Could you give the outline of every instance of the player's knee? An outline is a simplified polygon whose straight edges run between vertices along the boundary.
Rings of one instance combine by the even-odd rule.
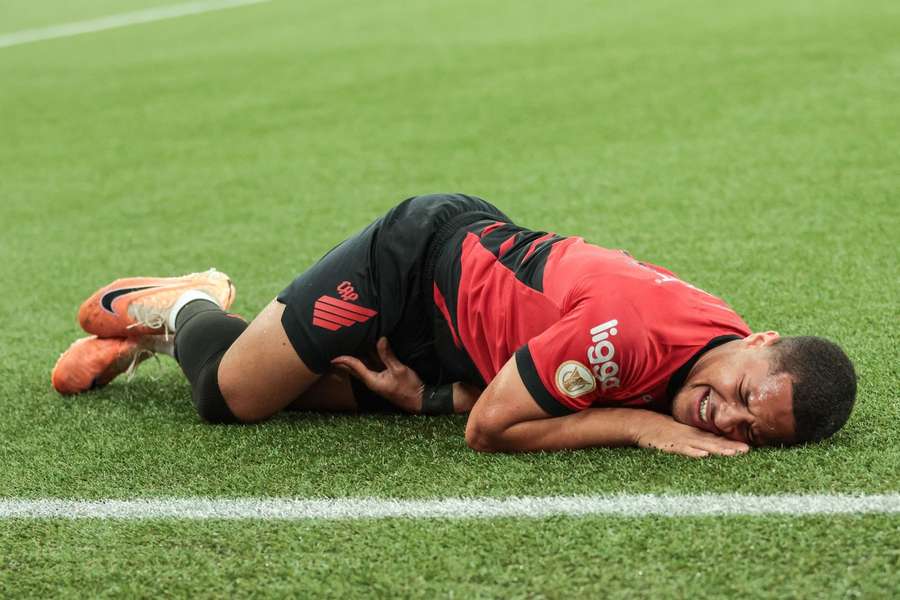
[[[251,380],[245,373],[219,368],[217,378],[217,385],[222,402],[222,407],[215,403],[210,408],[214,411],[214,415],[223,407],[233,416],[234,422],[251,423],[263,420],[270,416],[272,412],[264,412],[264,407],[259,401],[259,391],[249,384]]]
[[[192,396],[194,405],[201,419],[206,422],[214,424],[225,423],[235,423],[241,420],[230,408],[226,402],[218,381],[218,369],[221,358],[210,360],[200,371],[192,387]]]
[[[247,409],[249,403],[246,398],[246,394],[235,377],[231,377],[220,369],[220,373],[217,379],[222,404],[233,416],[236,421],[247,423],[254,421]],[[211,409],[216,410],[215,405]]]

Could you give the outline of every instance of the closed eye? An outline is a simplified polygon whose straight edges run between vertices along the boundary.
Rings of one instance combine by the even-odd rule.
[[[749,413],[749,395],[746,391],[744,384],[745,379],[742,379],[740,383],[738,392],[741,403],[746,407]],[[745,430],[745,438],[748,444],[755,446],[756,444],[755,437],[752,431],[752,426],[748,424]]]

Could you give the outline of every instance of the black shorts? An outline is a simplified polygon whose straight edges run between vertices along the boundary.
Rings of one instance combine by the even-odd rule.
[[[417,372],[426,384],[448,383],[434,349],[434,334],[438,322],[433,300],[434,263],[439,251],[460,228],[482,219],[509,220],[501,211],[482,199],[461,194],[434,194],[407,199],[354,236],[339,244],[280,293],[276,299],[286,306],[281,320],[287,335],[299,356],[312,371],[321,374],[329,370],[331,359],[341,355],[350,355],[366,359],[375,355],[375,344],[380,337],[386,336],[399,359]]]

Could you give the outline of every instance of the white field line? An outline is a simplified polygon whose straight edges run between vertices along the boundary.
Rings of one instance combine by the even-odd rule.
[[[0,35],[0,48],[57,38],[65,37],[139,24],[220,10],[247,5],[263,3],[270,0],[203,0],[183,4],[163,6],[127,13],[118,14],[42,28],[25,30]]]
[[[377,498],[311,499],[295,498],[153,498],[124,500],[0,499],[0,519],[21,518],[103,519],[179,519],[326,520],[404,518],[472,518],[576,516],[604,515],[626,517],[661,516],[665,517],[786,515],[791,516],[857,514],[867,513],[900,514],[900,493],[879,495],[783,495],[763,496],[741,495],[633,495],[479,498],[453,498],[422,500],[381,499]]]

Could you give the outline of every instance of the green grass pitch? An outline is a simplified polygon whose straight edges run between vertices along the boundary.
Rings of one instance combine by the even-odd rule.
[[[0,49],[0,498],[121,498],[169,496],[438,497],[626,493],[883,493],[900,491],[900,168],[900,11],[895,1],[633,2],[346,2],[279,1]],[[231,275],[239,288],[235,311],[250,317],[324,251],[406,196],[433,191],[463,191],[489,198],[522,224],[629,250],[728,300],[754,328],[831,337],[846,347],[860,374],[858,405],[846,429],[829,442],[795,450],[758,450],[745,457],[694,461],[633,449],[518,456],[480,455],[465,448],[462,418],[291,416],[250,427],[210,427],[199,424],[178,367],[171,361],[144,364],[133,381],[65,400],[49,386],[49,372],[59,353],[79,335],[74,310],[96,287],[118,276],[179,274],[215,266]],[[161,590],[178,595],[474,597],[896,597],[900,592],[900,517],[896,516],[853,517],[605,518],[252,522],[0,520],[0,596],[150,596]],[[0,34],[165,4],[141,0],[31,3],[7,0],[0,7]]]

